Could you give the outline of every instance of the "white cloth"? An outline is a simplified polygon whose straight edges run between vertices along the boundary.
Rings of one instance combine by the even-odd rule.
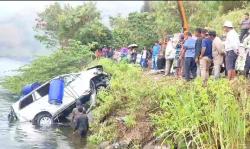
[[[249,54],[250,56],[250,35],[249,35],[244,39],[243,44],[243,46],[246,50],[246,55]]]
[[[165,51],[165,58],[168,59],[174,59],[175,57],[176,50],[175,49],[173,46],[173,44],[171,40],[167,43],[167,45]]]
[[[249,35],[244,39],[243,44],[244,48],[250,49],[250,35]]]
[[[147,50],[143,50],[142,53],[142,58],[145,59],[146,59],[147,54]]]
[[[233,29],[231,30],[227,33],[225,43],[224,41],[225,47],[225,51],[235,50],[233,51],[237,52],[238,52],[238,51],[240,44],[239,36],[235,30]]]

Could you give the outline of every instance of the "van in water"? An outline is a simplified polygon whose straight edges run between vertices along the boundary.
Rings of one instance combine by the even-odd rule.
[[[61,75],[56,77],[36,88],[26,95],[22,97],[15,103],[11,107],[9,115],[9,120],[17,119],[22,122],[27,121],[31,122],[35,125],[44,127],[50,126],[54,123],[59,122],[70,114],[72,110],[75,106],[75,101],[79,100],[84,104],[88,102],[90,106],[89,108],[95,105],[96,96],[97,90],[101,87],[107,87],[110,79],[109,75],[103,71],[103,67],[99,64],[98,66],[92,67],[84,71],[77,73],[73,73]]]

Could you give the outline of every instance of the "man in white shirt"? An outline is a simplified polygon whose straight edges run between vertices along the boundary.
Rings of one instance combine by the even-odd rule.
[[[231,21],[225,21],[224,25],[223,26],[226,33],[225,47],[226,63],[226,68],[228,72],[228,76],[229,80],[233,79],[236,75],[235,66],[238,55],[238,51],[240,44],[239,37],[236,31],[234,30],[233,25]]]
[[[147,56],[147,50],[145,46],[144,48],[141,55],[142,55],[141,60],[141,66],[142,68],[146,68],[146,66],[147,60],[146,62]]]
[[[223,63],[224,51],[224,49],[223,44],[221,40],[217,35],[216,37],[216,32],[214,31],[210,31],[209,34],[210,38],[213,40],[212,47],[212,52],[214,68],[214,75],[215,79],[219,78],[220,76],[221,67]]]
[[[168,41],[165,51],[165,57],[166,61],[165,66],[165,76],[169,75],[172,67],[175,56],[175,53],[176,51],[174,47],[173,39],[172,38]]]

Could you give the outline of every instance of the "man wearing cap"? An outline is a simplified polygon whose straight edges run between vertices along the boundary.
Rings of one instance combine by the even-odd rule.
[[[203,80],[203,86],[206,86],[207,81],[209,77],[209,69],[212,63],[212,42],[213,42],[211,38],[209,37],[208,32],[209,31],[207,31],[206,30],[205,37],[202,41],[202,47],[200,57],[199,56],[200,62],[200,66],[201,76]]]
[[[238,51],[240,43],[239,38],[239,37],[236,31],[234,30],[233,25],[231,21],[225,21],[223,26],[226,33],[226,39],[224,43],[225,45],[225,53],[226,57],[225,58],[226,64],[226,68],[228,72],[228,76],[229,80],[233,79],[236,75],[235,66],[238,55]]]
[[[212,47],[213,65],[214,63],[214,75],[215,79],[216,79],[220,77],[220,73],[221,67],[223,63],[224,50],[223,49],[223,44],[220,38],[216,36],[216,32],[214,31],[210,31],[209,34],[210,38],[213,40]]]

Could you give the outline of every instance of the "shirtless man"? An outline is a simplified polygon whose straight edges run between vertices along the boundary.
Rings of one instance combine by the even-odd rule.
[[[78,132],[78,133],[80,136],[82,138],[86,136],[89,128],[89,124],[87,115],[85,110],[82,109],[84,108],[79,107],[78,110],[79,114],[77,116],[75,120],[75,124],[76,123],[74,127],[74,133],[73,131],[74,135],[77,130]]]
[[[82,108],[85,112],[85,109],[82,105],[81,101],[77,100],[76,103],[76,107],[72,110],[72,114],[71,123],[74,124],[75,124],[76,118],[80,113],[78,112],[78,108]]]

